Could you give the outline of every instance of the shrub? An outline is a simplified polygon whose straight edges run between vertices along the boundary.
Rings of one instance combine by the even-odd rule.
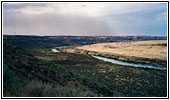
[[[62,66],[58,64],[54,64],[54,67],[57,68],[62,68]]]
[[[21,96],[32,97],[41,97],[42,96],[42,92],[43,88],[45,88],[43,85],[43,83],[36,80],[32,80],[34,81],[31,81],[25,85],[21,92]]]
[[[22,91],[22,92],[21,96],[30,97],[92,97],[97,96],[96,94],[91,91],[85,91],[79,88],[75,87],[71,85],[63,86],[58,85],[54,86],[52,84],[48,83],[44,83],[40,81],[36,80],[32,80],[34,81],[29,82],[24,88]]]
[[[9,68],[6,64],[4,64],[3,69],[3,87],[4,91],[5,91],[11,94],[16,95],[21,88],[22,88],[22,84],[21,79],[17,76],[16,75],[14,71],[10,69]]]

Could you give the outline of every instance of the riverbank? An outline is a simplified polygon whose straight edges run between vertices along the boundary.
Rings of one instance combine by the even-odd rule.
[[[120,65],[133,67],[144,68],[153,69],[166,71],[166,69],[167,71],[166,66],[160,65],[155,65],[155,66],[139,63],[135,63],[129,62],[125,61],[127,62],[117,60],[115,59],[108,58],[99,56],[95,56],[93,55],[91,56],[100,60],[106,61],[107,62],[111,62],[111,63]],[[64,46],[60,46],[62,47],[55,47],[51,49],[53,53],[54,52],[57,53],[55,52],[60,52],[60,48],[62,50],[64,48],[68,48]]]
[[[153,41],[144,41],[126,42],[120,42],[106,43],[102,43],[90,45],[80,46],[79,47],[63,49],[62,51],[66,52],[79,53],[94,55],[98,56],[102,56],[108,58],[116,59],[122,61],[137,63],[147,64],[154,65],[161,64],[159,65],[167,66],[167,47],[166,40],[155,40]]]
[[[137,63],[132,63],[120,61],[119,60],[111,59],[103,57],[97,56],[93,56],[93,57],[107,62],[111,62],[111,63],[120,65],[133,67],[142,68],[153,69],[166,71],[167,70],[166,67],[164,67],[160,65],[154,66],[143,64],[138,63],[136,64]]]
[[[138,68],[109,63],[95,58],[90,55],[86,54],[75,53],[61,52],[52,52],[51,48],[56,47],[63,46],[58,44],[48,48],[43,49],[39,48],[38,49],[29,47],[30,49],[16,46],[26,42],[17,40],[20,43],[13,45],[14,42],[4,41],[3,48],[3,96],[11,97],[32,97],[30,96],[37,97],[73,97],[77,96],[84,97],[88,96],[89,97],[95,96],[104,97],[155,97],[153,98],[160,97],[167,97],[167,71],[158,70],[143,68]],[[31,42],[35,42],[34,45],[38,41],[33,41],[29,38],[27,39]],[[37,48],[41,45],[36,45]]]

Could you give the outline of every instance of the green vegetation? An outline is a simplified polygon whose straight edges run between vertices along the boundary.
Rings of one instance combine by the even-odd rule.
[[[54,67],[57,68],[62,68],[62,66],[58,64],[54,64]]]
[[[59,85],[55,85],[48,83],[44,83],[41,81],[36,80],[28,81],[28,83],[26,84],[23,83],[19,77],[15,76],[15,73],[11,70],[5,65],[4,68],[4,80],[3,84],[4,94],[7,96],[12,96],[29,97],[90,97],[88,96],[92,97],[99,96],[91,91],[86,91],[71,85],[63,86]]]
[[[24,87],[24,88],[21,95],[23,96],[30,97],[94,97],[99,95],[96,94],[91,91],[85,91],[81,89],[71,85],[64,86],[56,85],[55,86],[49,83],[44,83],[40,81],[34,80],[30,82]]]
[[[9,92],[9,94],[12,94],[13,96],[13,94],[18,92],[18,90],[19,92],[22,86],[22,83],[19,77],[17,76],[16,75],[14,71],[10,70],[8,66],[5,64],[4,63],[3,70],[3,86],[4,92]]]
[[[47,83],[43,82],[39,80],[28,80],[22,81],[22,79],[17,76],[16,75],[14,71],[10,69],[9,68],[6,64],[4,64],[3,71],[3,86],[4,96],[11,96],[28,97],[93,97],[98,96],[97,94],[93,93],[94,92],[88,90],[84,90],[80,88],[78,88],[70,84],[66,85],[67,86],[62,86],[59,84],[53,85],[55,84]]]

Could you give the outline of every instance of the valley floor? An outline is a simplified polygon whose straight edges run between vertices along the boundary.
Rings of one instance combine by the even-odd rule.
[[[95,55],[99,55],[116,59],[126,61],[137,62],[144,63],[148,63],[153,64],[157,62],[158,62],[161,64],[166,65],[167,63],[167,41],[165,40],[154,40],[150,41],[136,41],[122,42],[104,43],[93,44],[91,45],[80,46],[73,48],[64,49],[63,51],[66,52],[82,53],[86,54]]]
[[[83,53],[69,52],[59,52],[55,53],[50,50],[52,49],[40,49],[42,48],[32,50],[32,49],[21,48],[12,44],[7,41],[4,41],[3,50],[3,96],[6,97],[167,97],[167,71],[156,70],[152,69],[136,68],[127,66],[123,66],[114,64],[97,59],[94,58],[88,54]],[[160,44],[162,48],[165,44]]]

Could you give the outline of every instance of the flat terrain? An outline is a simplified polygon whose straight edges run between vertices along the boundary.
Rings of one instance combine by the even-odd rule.
[[[136,61],[139,62],[143,60],[154,60],[159,61],[163,64],[166,64],[167,56],[167,47],[166,45],[167,41],[165,40],[154,40],[150,41],[143,41],[125,42],[121,42],[105,43],[101,43],[89,45],[81,46],[69,49],[66,49],[62,51],[71,52],[87,53],[90,54],[99,54],[104,56],[108,55],[106,56],[110,55],[110,57],[116,58],[120,60]]]

